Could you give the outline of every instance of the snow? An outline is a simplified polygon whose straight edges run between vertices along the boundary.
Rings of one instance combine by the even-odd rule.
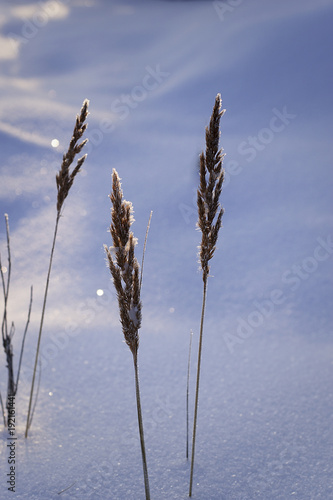
[[[332,444],[331,423],[332,412],[331,369],[331,353],[327,352],[326,342],[307,340],[289,332],[277,335],[260,334],[251,339],[232,355],[226,351],[220,332],[207,330],[205,334],[199,413],[194,497],[199,499],[242,498],[330,498],[332,494],[331,463]],[[23,437],[23,421],[19,427],[17,452],[18,474],[18,499],[59,498],[57,493],[75,483],[61,498],[124,498],[129,499],[144,498],[143,478],[137,429],[133,369],[130,351],[121,341],[121,332],[113,337],[106,331],[97,334],[92,347],[90,334],[79,334],[61,353],[61,361],[57,359],[43,373],[43,388],[28,442]],[[180,331],[170,335],[145,334],[143,329],[139,352],[140,374],[148,463],[152,498],[178,499],[186,498],[189,478],[189,464],[185,458],[185,413],[187,345],[179,340]],[[193,353],[191,375],[191,409],[193,401],[195,353]],[[6,455],[4,434],[2,436],[2,454]],[[21,396],[18,402],[22,408],[27,399]],[[53,395],[49,396],[48,391],[52,386]]]
[[[7,266],[4,212],[9,214],[12,257],[12,277],[8,317],[15,321],[14,358],[16,364],[28,308],[30,285],[34,284],[34,299],[16,404],[15,493],[6,490],[9,449],[7,431],[0,427],[0,497],[33,500],[71,499],[136,500],[145,498],[137,420],[133,357],[123,338],[116,295],[109,270],[105,268],[104,243],[109,245],[111,170],[117,168],[125,198],[132,202],[136,220],[131,229],[138,240],[135,253],[140,263],[150,210],[154,212],[149,230],[141,292],[142,318],[138,361],[151,499],[188,499],[190,463],[186,461],[186,384],[190,330],[193,334],[190,382],[190,430],[192,422],[203,279],[197,265],[197,250],[201,237],[196,228],[197,163],[216,94],[220,91],[227,113],[220,119],[226,177],[221,200],[225,213],[209,276],[204,332],[193,497],[199,500],[308,500],[333,498],[332,422],[333,404],[332,280],[333,262],[331,140],[331,1],[249,2],[161,1],[122,2],[97,0],[60,2],[1,2],[0,138],[2,157],[0,164],[0,248],[3,266]],[[42,374],[39,398],[28,439],[24,438],[30,384],[49,255],[55,219],[56,175],[73,130],[75,118],[85,98],[90,99],[85,163],[66,200],[59,226],[41,347]],[[0,387],[3,397],[6,391],[5,356],[0,355]]]

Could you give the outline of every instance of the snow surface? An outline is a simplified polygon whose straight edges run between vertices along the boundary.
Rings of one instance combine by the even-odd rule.
[[[116,296],[105,261],[104,244],[109,245],[111,172],[116,168],[122,180],[123,195],[133,203],[135,218],[136,255],[140,263],[149,213],[153,209],[144,267],[139,362],[143,418],[152,499],[187,499],[190,463],[186,461],[186,382],[189,339],[193,329],[190,399],[192,421],[202,282],[196,258],[201,236],[196,229],[196,197],[198,158],[216,94],[220,91],[226,112],[221,121],[226,177],[222,197],[225,215],[209,278],[202,361],[193,498],[204,500],[333,499],[332,420],[333,413],[332,272],[333,268],[331,106],[333,1],[323,0],[276,2],[146,1],[58,0],[54,2],[1,1],[0,21],[0,147],[0,214],[8,213],[11,232],[12,272],[9,319],[15,321],[14,353],[16,363],[29,302],[30,285],[34,284],[34,302],[17,398],[16,493],[6,491],[8,447],[7,431],[0,429],[0,499],[69,499],[139,500],[145,497],[137,422],[132,354],[122,337]],[[57,241],[41,348],[42,372],[39,398],[28,440],[24,435],[32,368],[55,215],[55,176],[72,132],[75,116],[85,98],[90,99],[87,159],[65,203]],[[0,388],[3,396],[6,391],[5,355],[0,356]],[[0,216],[0,249],[3,262],[6,258],[5,224]]]

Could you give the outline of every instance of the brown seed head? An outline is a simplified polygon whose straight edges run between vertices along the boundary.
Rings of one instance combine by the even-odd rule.
[[[222,224],[223,209],[220,204],[219,200],[222,189],[224,177],[224,171],[222,165],[224,154],[222,153],[223,149],[219,149],[219,139],[220,133],[219,129],[220,119],[226,110],[221,110],[222,103],[220,93],[216,97],[209,127],[206,127],[206,155],[202,152],[200,156],[200,182],[197,194],[198,218],[197,224],[202,233],[202,240],[199,249],[199,259],[203,275],[203,279],[205,282],[209,274],[209,262],[214,254],[218,237],[219,230]]]
[[[87,143],[88,139],[83,140],[79,145],[78,142],[81,138],[87,127],[87,123],[84,123],[88,115],[88,110],[89,102],[86,98],[82,106],[80,114],[76,118],[76,122],[67,153],[64,154],[62,164],[60,169],[56,176],[57,192],[58,190],[57,199],[57,211],[59,215],[62,207],[76,176],[85,160],[87,156],[86,154],[78,160],[76,165],[72,172],[69,172],[69,168],[73,162],[76,155],[80,153],[85,144]]]
[[[112,191],[110,197],[112,203],[110,231],[114,245],[110,248],[104,245],[107,256],[108,264],[113,280],[117,295],[120,314],[120,318],[125,339],[133,354],[136,355],[139,343],[139,337],[138,332],[141,326],[141,321],[142,317],[141,312],[139,265],[134,253],[135,246],[137,242],[130,228],[133,221],[133,208],[131,203],[123,199],[123,193],[121,187],[120,179],[117,171],[113,168],[112,181]]]

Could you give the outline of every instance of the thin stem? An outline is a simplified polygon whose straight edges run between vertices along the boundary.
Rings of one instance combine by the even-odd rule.
[[[75,482],[74,482],[69,486],[57,493],[59,495],[60,495],[64,492],[67,491],[74,486],[77,482],[76,480]]]
[[[138,421],[140,438],[142,458],[143,469],[144,479],[145,488],[146,500],[150,500],[150,493],[148,476],[148,472],[145,447],[143,426],[141,406],[139,384],[138,368],[137,357],[137,353],[133,353],[133,357],[135,373],[136,397],[137,405]]]
[[[4,424],[5,429],[7,425],[6,424],[6,418],[3,402],[1,394],[1,391],[0,394],[0,403],[2,411],[3,418]]]
[[[28,430],[31,424],[30,415],[31,411],[34,388],[37,366],[39,356],[39,352],[42,332],[47,298],[50,277],[54,252],[56,239],[60,217],[60,212],[58,209],[56,220],[52,245],[50,257],[47,277],[44,295],[43,305],[40,325],[38,338],[34,368],[31,388],[30,395],[28,412],[27,419],[25,434],[26,439],[28,435]]]
[[[32,301],[32,286],[31,289],[29,311],[26,325],[23,337],[17,374],[16,381],[14,376],[13,349],[12,341],[15,331],[15,327],[13,321],[8,332],[8,324],[7,309],[9,296],[9,292],[11,273],[11,261],[10,238],[8,216],[9,215],[5,214],[7,242],[8,264],[8,269],[2,268],[1,255],[0,258],[0,271],[3,291],[4,299],[4,310],[2,322],[2,337],[3,345],[6,356],[8,375],[7,397],[6,404],[7,409],[9,412],[9,402],[11,397],[15,396],[17,391],[20,372],[25,340],[30,320]],[[2,398],[0,394],[0,399],[5,425],[6,427],[6,421]],[[7,276],[5,280],[4,273],[7,272]]]
[[[30,294],[30,300],[28,314],[27,320],[23,336],[21,348],[19,363],[18,367],[17,376],[15,387],[15,393],[17,392],[19,379],[21,366],[24,348],[25,340],[30,320],[31,311],[33,298],[33,288],[31,285]]]
[[[144,243],[142,259],[141,267],[140,280],[139,288],[141,289],[143,274],[144,257],[145,257],[146,246],[147,242],[151,219],[152,217],[153,211],[151,211],[150,214],[147,226],[145,238]]]
[[[198,355],[197,371],[196,388],[195,403],[194,420],[193,427],[192,446],[191,469],[190,477],[189,496],[190,498],[192,495],[193,473],[195,452],[197,420],[198,406],[199,389],[200,375],[201,362],[202,344],[203,330],[205,307],[206,302],[207,284],[207,275],[203,282],[203,295],[202,308],[200,330],[199,346]]]
[[[9,334],[7,338],[6,358],[7,362],[8,376],[7,402],[6,407],[7,405],[7,416],[9,416],[8,411],[10,407],[9,405],[10,401],[9,398],[15,395],[15,384],[14,377],[13,356],[13,352],[12,345],[11,341],[15,330],[13,322]]]
[[[42,365],[40,357],[39,359],[39,363],[38,380],[36,392],[35,400],[32,408],[31,415],[29,423],[29,428],[30,428],[36,407],[39,393],[40,387],[41,378],[42,370]]]
[[[11,263],[10,240],[8,215],[5,213],[6,232],[7,242],[8,267],[7,272],[7,280],[5,280],[4,273],[1,260],[1,254],[0,257],[0,270],[3,290],[4,300],[4,310],[2,322],[2,335],[3,345],[6,352],[7,348],[6,342],[8,341],[8,335],[7,312],[7,307],[9,292],[10,281],[11,271]]]
[[[13,356],[12,338],[15,332],[14,322],[11,325],[8,332],[8,323],[7,312],[9,293],[11,274],[11,261],[10,238],[8,214],[5,215],[7,245],[7,257],[8,261],[7,280],[5,280],[4,271],[2,267],[1,256],[0,257],[0,269],[4,300],[4,308],[2,324],[2,337],[3,345],[6,356],[8,374],[6,406],[8,415],[9,405],[9,398],[15,395],[15,383],[14,379]]]
[[[8,265],[7,274],[7,285],[4,277],[4,273],[2,268],[1,257],[0,258],[0,269],[3,289],[4,301],[4,311],[2,325],[2,335],[4,346],[5,348],[5,342],[8,338],[7,314],[7,305],[8,301],[9,291],[11,272],[11,261],[10,240],[9,225],[8,218],[8,214],[5,214],[6,231],[7,245]]]
[[[193,332],[191,329],[190,334],[189,350],[188,359],[187,380],[186,402],[186,458],[188,461],[189,453],[189,389],[190,369],[191,349],[192,344]]]

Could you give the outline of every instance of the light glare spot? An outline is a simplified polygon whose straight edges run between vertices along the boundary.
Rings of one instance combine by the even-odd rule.
[[[99,296],[103,296],[104,292],[102,289],[98,289],[96,292],[97,295]]]
[[[7,267],[3,266],[1,267],[1,271],[5,274],[7,271]]]
[[[53,392],[49,392],[49,396],[53,396]]]
[[[169,307],[169,311],[171,314],[175,312],[175,308],[171,307],[170,309]]]
[[[58,139],[54,139],[51,141],[51,145],[53,148],[57,148],[59,145],[60,144]]]

